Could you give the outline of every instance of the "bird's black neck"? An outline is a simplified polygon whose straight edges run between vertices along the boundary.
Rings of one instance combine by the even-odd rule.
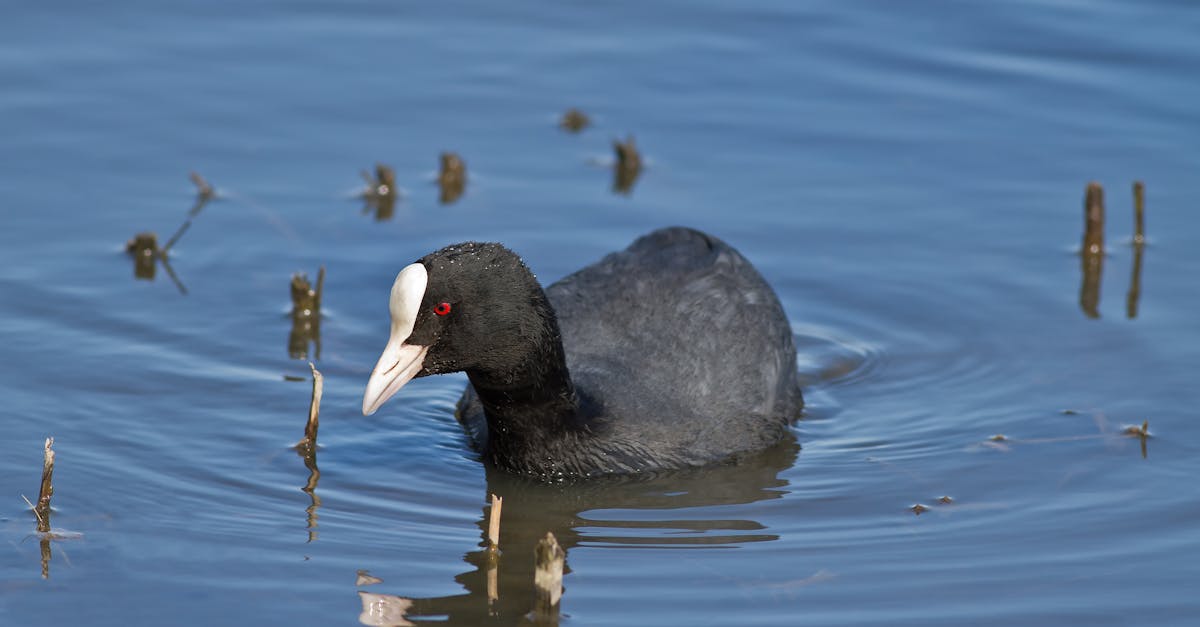
[[[545,327],[537,331],[537,341],[514,342],[512,346],[517,347],[503,365],[468,370],[467,374],[484,410],[488,427],[488,440],[486,453],[498,463],[509,466],[541,457],[570,438],[570,433],[579,429],[579,403],[568,369],[556,319],[548,304],[543,301],[542,321]]]

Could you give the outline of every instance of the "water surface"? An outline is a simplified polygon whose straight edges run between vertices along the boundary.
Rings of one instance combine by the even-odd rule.
[[[329,5],[295,2],[21,6],[0,24],[0,160],[0,347],[0,425],[0,624],[356,624],[362,607],[354,575],[364,569],[384,582],[362,590],[415,600],[412,622],[518,624],[530,607],[532,542],[551,530],[567,549],[563,622],[583,625],[1004,624],[1185,624],[1199,612],[1195,477],[1200,253],[1194,204],[1200,135],[1200,10],[1186,2],[826,2],[406,3],[366,1]],[[792,440],[740,464],[639,480],[542,487],[489,471],[471,455],[452,415],[462,376],[417,380],[376,416],[360,416],[361,390],[387,335],[386,292],[398,268],[432,249],[467,238],[503,241],[548,282],[669,223],[702,227],[740,248],[775,286],[794,324],[809,407]],[[289,344],[288,279],[327,267],[320,349],[306,347],[326,381],[316,473],[294,451],[308,408],[307,364]],[[1082,188],[1091,179],[1108,189],[1107,248],[1095,311],[1081,305]],[[193,208],[192,169],[214,182],[222,197],[204,206],[170,252],[171,271],[138,280],[123,243],[141,230],[168,239]],[[79,536],[52,541],[47,562],[22,496],[35,497],[44,437],[57,438],[53,527]],[[358,171],[381,161],[393,166],[406,195],[385,220],[362,208]],[[495,601],[489,601],[482,532],[490,492],[506,496]],[[613,192],[611,140],[634,134],[648,164],[627,194]],[[444,206],[433,181],[440,151],[457,151],[470,169],[465,195]],[[1143,250],[1135,297],[1129,185],[1147,182],[1149,245]],[[588,111],[594,124],[576,136],[559,130],[556,118],[571,105]],[[1148,419],[1152,438],[1122,435]]]

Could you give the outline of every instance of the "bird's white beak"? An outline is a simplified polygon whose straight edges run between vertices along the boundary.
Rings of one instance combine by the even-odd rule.
[[[414,328],[419,307],[424,295],[428,280],[427,271],[421,263],[415,263],[406,267],[398,274],[392,289],[389,304],[392,322],[389,340],[368,381],[363,400],[363,415],[371,415],[386,401],[421,371],[429,347],[406,343]]]

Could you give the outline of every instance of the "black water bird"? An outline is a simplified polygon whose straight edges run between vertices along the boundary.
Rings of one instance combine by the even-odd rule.
[[[727,461],[784,439],[803,407],[792,330],[775,292],[741,254],[720,240],[695,230],[677,227],[658,230],[543,289],[518,255],[499,244],[470,242],[445,247],[400,270],[390,293],[391,336],[367,384],[362,411],[369,416],[413,377],[463,371],[471,381],[458,404],[457,416],[485,461],[505,470],[549,480],[667,470]]]

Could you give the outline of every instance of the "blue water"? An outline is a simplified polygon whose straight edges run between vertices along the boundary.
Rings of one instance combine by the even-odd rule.
[[[294,2],[59,3],[10,7],[0,25],[0,398],[0,624],[356,625],[363,607],[358,590],[413,600],[410,622],[520,624],[531,606],[532,542],[551,530],[568,551],[561,622],[579,625],[1007,624],[1187,625],[1200,615],[1196,477],[1200,289],[1200,219],[1194,209],[1200,163],[1200,8],[1188,2],[825,2],[407,3],[368,0],[333,4]],[[541,487],[488,470],[470,454],[452,415],[463,377],[418,379],[374,417],[360,415],[362,387],[387,335],[386,295],[397,269],[426,252],[466,238],[504,241],[550,282],[662,225],[703,227],[742,250],[776,288],[794,324],[809,407],[794,439],[741,464],[634,481]],[[289,278],[327,267],[317,366],[326,376],[316,475],[290,447],[302,434],[310,390],[307,363],[289,354]],[[1093,179],[1107,188],[1107,248],[1095,318],[1080,305],[1083,185]],[[219,189],[170,251],[178,286],[160,266],[153,280],[137,279],[123,244],[141,230],[169,239],[194,206],[193,169]],[[44,437],[55,436],[54,540],[41,542],[22,496],[36,497]],[[359,170],[389,163],[406,195],[387,220],[363,211]],[[506,496],[495,600],[489,600],[482,536],[489,492]],[[648,163],[628,194],[613,193],[612,140],[633,134]],[[1148,246],[1142,252],[1135,317],[1128,315],[1134,267],[1130,183],[1146,181]],[[460,153],[470,172],[464,197],[441,205],[434,180],[441,151]],[[594,124],[576,136],[557,128],[558,116],[572,105],[589,112]],[[1146,420],[1152,437],[1127,437],[1122,430]],[[384,582],[356,588],[360,568]]]

